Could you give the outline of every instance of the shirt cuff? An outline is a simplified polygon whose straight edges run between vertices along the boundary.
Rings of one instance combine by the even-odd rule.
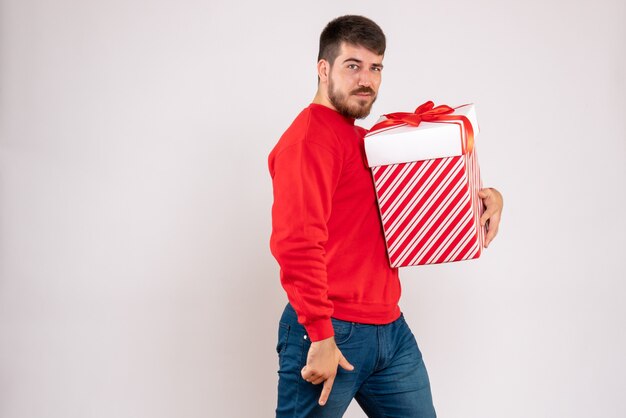
[[[330,318],[325,318],[310,323],[305,326],[306,330],[311,342],[320,341],[334,336],[334,330]]]

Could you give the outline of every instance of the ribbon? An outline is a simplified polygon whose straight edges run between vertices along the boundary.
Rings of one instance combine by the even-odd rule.
[[[474,144],[474,134],[472,125],[467,117],[460,115],[452,115],[455,109],[446,105],[440,105],[435,107],[433,101],[428,101],[418,107],[413,113],[405,112],[397,112],[384,115],[386,119],[376,124],[370,129],[370,133],[389,127],[401,125],[419,126],[422,121],[437,123],[454,123],[458,125],[461,131],[461,135],[462,149],[464,154],[472,152]],[[457,124],[456,121],[461,121],[463,124]],[[467,141],[462,141],[465,135]]]

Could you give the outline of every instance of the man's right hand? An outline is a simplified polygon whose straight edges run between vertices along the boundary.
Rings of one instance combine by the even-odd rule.
[[[302,378],[311,383],[316,385],[323,382],[323,387],[319,402],[320,405],[325,405],[331,391],[337,372],[338,366],[350,371],[354,370],[354,366],[351,365],[342,354],[335,342],[334,337],[331,337],[324,340],[312,342],[307,355],[307,362],[301,371]]]

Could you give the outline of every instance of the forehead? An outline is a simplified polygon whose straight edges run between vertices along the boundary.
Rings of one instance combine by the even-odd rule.
[[[341,63],[348,59],[353,58],[362,62],[368,63],[372,63],[381,64],[383,60],[384,55],[379,55],[373,52],[362,46],[342,42],[340,46],[339,53],[335,61],[337,63]]]

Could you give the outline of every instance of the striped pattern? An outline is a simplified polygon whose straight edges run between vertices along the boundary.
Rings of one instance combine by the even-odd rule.
[[[378,202],[386,240],[389,259],[392,267],[431,264],[478,258],[482,251],[484,239],[484,228],[480,227],[479,219],[482,213],[482,202],[477,195],[481,185],[479,169],[475,150],[467,155],[372,167]]]

